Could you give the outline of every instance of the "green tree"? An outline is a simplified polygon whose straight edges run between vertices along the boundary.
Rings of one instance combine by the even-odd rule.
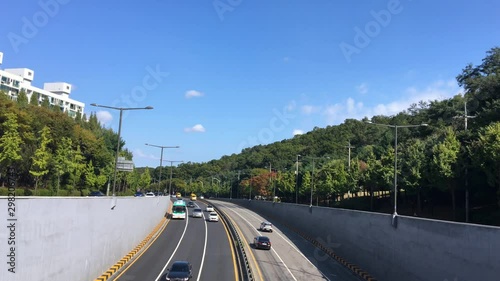
[[[30,97],[29,104],[33,106],[39,106],[38,94],[36,92],[32,92],[31,96]]]
[[[422,173],[426,159],[425,156],[425,143],[418,139],[413,139],[407,143],[404,150],[405,152],[402,158],[402,181],[406,191],[412,193],[416,193],[417,197],[417,208],[420,213],[421,211],[421,201]],[[415,212],[416,215],[416,209]]]
[[[70,170],[72,182],[72,189],[76,188],[80,190],[80,195],[83,196],[83,189],[80,184],[81,178],[84,170],[86,166],[85,162],[85,158],[82,153],[80,145],[77,145],[76,150],[73,150],[72,157],[72,162],[70,166]]]
[[[479,139],[475,146],[477,147],[477,153],[474,158],[476,163],[480,166],[487,176],[489,185],[496,186],[497,190],[497,203],[500,207],[500,122],[495,122],[484,129],[480,134]]]
[[[41,106],[44,108],[50,109],[51,107],[51,103],[50,105],[49,98],[46,96],[44,96],[42,101]]]
[[[277,175],[276,190],[276,196],[282,196],[286,194],[287,195],[289,194],[294,196],[295,198],[295,192],[296,182],[295,175],[293,172],[285,171],[287,172],[283,172],[279,171]]]
[[[28,103],[28,99],[25,91],[23,90],[21,90],[19,94],[18,93],[17,102],[19,107],[22,108],[23,108],[27,107]]]
[[[447,188],[451,192],[453,208],[453,215],[455,220],[456,218],[455,182],[453,181],[456,177],[456,167],[459,151],[460,153],[460,143],[451,127],[447,127],[442,138],[442,140],[433,147],[433,157],[432,161],[438,180],[441,184],[437,186]]]
[[[460,75],[457,76],[457,80],[460,86],[465,89],[467,98],[470,102],[468,102],[469,110],[476,113],[476,118],[475,122],[485,125],[495,121],[500,120],[500,101],[499,97],[500,89],[500,47],[494,47],[488,51],[486,56],[481,64],[477,66],[473,66],[472,64],[467,65]]]
[[[335,197],[340,196],[340,198],[343,198],[345,194],[349,191],[348,182],[349,175],[347,170],[345,166],[345,160],[336,159],[331,161],[323,167],[322,171],[326,172],[325,182],[329,184],[326,185],[331,189],[327,191],[336,195]]]
[[[53,164],[52,166],[55,174],[57,177],[56,194],[57,196],[60,188],[61,177],[62,175],[71,171],[72,156],[73,152],[72,147],[72,140],[67,137],[63,137],[59,143],[54,156],[52,159]]]
[[[49,172],[49,166],[51,158],[51,152],[49,147],[48,147],[52,140],[50,136],[50,128],[46,126],[40,131],[39,143],[41,143],[35,152],[31,168],[28,172],[35,178],[35,195],[36,195],[38,184],[41,179]]]
[[[83,173],[85,184],[86,186],[92,188],[90,189],[94,189],[97,185],[97,175],[96,175],[94,166],[91,159],[85,166]]]
[[[129,188],[130,188],[135,191],[135,190],[140,189],[145,192],[146,186],[140,186],[140,176],[136,168],[134,170],[130,172],[126,172],[126,180]]]
[[[303,173],[301,184],[299,187],[299,194],[302,196],[309,195],[312,183],[311,171],[307,171]]]
[[[12,113],[8,113],[5,115],[6,119],[1,125],[2,131],[3,129],[3,134],[0,138],[0,167],[0,172],[5,172],[8,167],[14,165],[22,160],[21,152],[21,148],[23,141],[18,131],[19,125],[17,121],[17,116]]]
[[[150,171],[148,167],[146,167],[146,168],[142,174],[141,173],[140,178],[139,185],[142,187],[149,187],[151,183],[151,176]]]
[[[351,159],[350,167],[348,167],[347,172],[349,179],[346,185],[347,186],[349,191],[354,193],[356,196],[360,189],[360,183],[362,179],[362,176],[361,163],[359,159],[355,157],[355,158]]]

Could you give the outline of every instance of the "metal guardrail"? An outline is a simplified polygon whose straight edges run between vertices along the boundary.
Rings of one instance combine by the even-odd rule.
[[[253,277],[252,271],[250,266],[248,258],[244,249],[244,243],[235,228],[231,221],[223,211],[214,206],[222,221],[226,225],[231,237],[238,263],[239,276],[241,281],[251,281],[255,280]]]

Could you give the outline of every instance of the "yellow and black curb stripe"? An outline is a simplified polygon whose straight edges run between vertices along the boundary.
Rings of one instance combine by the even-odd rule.
[[[142,240],[140,244],[138,245],[130,252],[121,259],[116,264],[111,267],[99,277],[94,280],[95,281],[106,281],[126,264],[146,245],[147,245],[150,240],[155,236],[167,219],[165,215],[146,238]]]
[[[362,278],[367,281],[378,281],[368,273],[364,271],[357,266],[348,262],[341,257],[335,254],[331,248],[327,247],[315,239],[305,234],[301,231],[290,226],[284,223],[281,223],[289,229],[296,233],[305,239],[337,261],[349,269],[354,273]]]

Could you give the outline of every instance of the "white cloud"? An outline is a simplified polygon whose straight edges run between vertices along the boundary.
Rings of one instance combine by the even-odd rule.
[[[185,93],[185,97],[188,99],[195,97],[200,97],[204,96],[204,93],[194,90],[190,90]]]
[[[318,112],[320,109],[321,108],[316,106],[310,105],[303,105],[301,108],[302,113],[308,115],[312,114],[313,113]]]
[[[304,134],[304,131],[299,129],[294,129],[293,132],[294,137],[296,135],[300,135]]]
[[[192,127],[188,128],[186,128],[183,130],[186,132],[205,132],[205,128],[200,124],[197,124]]]
[[[144,153],[141,149],[134,149],[133,152],[133,156],[137,158],[142,158],[146,159],[159,160],[160,158],[155,156],[152,154],[148,154]]]
[[[420,102],[421,101],[430,101],[448,99],[460,93],[460,89],[457,84],[457,83],[452,80],[445,81],[443,80],[439,80],[422,89],[419,89],[415,87],[408,87],[400,97],[400,99],[384,104],[376,104],[372,106],[366,106],[362,101],[356,101],[352,98],[349,98],[343,102],[326,106],[322,112],[325,117],[327,122],[329,125],[342,123],[346,118],[361,119],[365,117],[371,117],[376,115],[393,116],[409,108],[411,104]]]
[[[361,94],[365,94],[368,93],[368,87],[366,83],[363,83],[357,86],[356,87],[357,91]]]
[[[113,119],[113,118],[112,114],[108,111],[98,111],[97,113],[96,111],[96,116],[99,122],[104,125],[111,123],[111,122]]]

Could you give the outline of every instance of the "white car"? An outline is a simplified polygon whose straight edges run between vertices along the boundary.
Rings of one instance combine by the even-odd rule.
[[[207,205],[206,210],[206,212],[214,212],[214,207],[211,205]]]
[[[145,197],[155,197],[155,194],[152,192],[147,192],[145,195]]]
[[[269,221],[265,221],[263,222],[262,222],[259,228],[260,232],[261,231],[273,232],[272,223],[268,222]]]
[[[192,217],[195,218],[197,217],[202,218],[203,216],[203,214],[202,209],[198,208],[196,208],[193,210]]]
[[[218,222],[219,220],[218,214],[215,212],[211,212],[209,215],[208,221],[209,220],[210,222],[215,221],[213,222]]]

